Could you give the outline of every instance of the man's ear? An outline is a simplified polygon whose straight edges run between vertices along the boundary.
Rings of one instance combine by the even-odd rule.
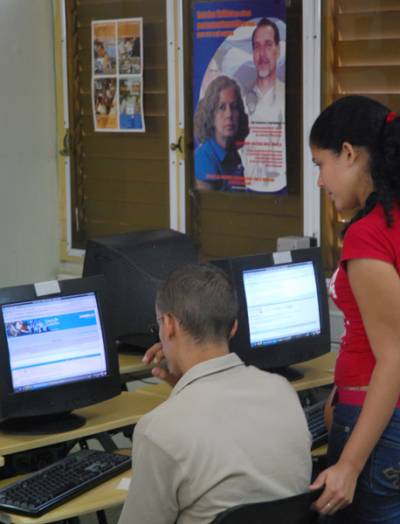
[[[169,339],[173,338],[176,334],[178,320],[172,314],[168,313],[167,312],[164,316],[163,320],[164,326],[164,333],[167,339]]]
[[[238,327],[238,320],[236,319],[233,324],[229,335],[229,340],[233,338],[237,331]]]

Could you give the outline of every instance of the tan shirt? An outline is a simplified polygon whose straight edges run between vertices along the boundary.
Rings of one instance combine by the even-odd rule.
[[[134,474],[127,499],[118,524],[203,524],[211,522],[218,513],[237,504],[285,497],[307,491],[311,472],[310,439],[305,418],[296,393],[286,380],[279,376],[261,371],[251,366],[247,368],[235,353],[194,365],[178,382],[167,401],[141,418],[135,429],[133,448],[133,460]]]

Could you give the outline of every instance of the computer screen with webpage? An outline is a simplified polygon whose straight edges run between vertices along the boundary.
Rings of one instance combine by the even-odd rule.
[[[105,348],[95,293],[89,292],[83,294],[61,297],[48,298],[15,304],[3,305],[1,309],[7,337],[13,392],[19,392],[48,387],[70,382],[105,376],[107,371]]]
[[[245,362],[267,370],[280,372],[292,380],[300,375],[298,370],[294,370],[291,366],[319,356],[330,351],[329,311],[323,263],[320,248],[309,248],[285,252],[256,254],[212,261],[229,275],[236,290],[239,305],[237,334],[230,340],[230,350],[237,353]]]
[[[303,337],[316,335],[320,333],[321,329],[318,294],[312,261],[248,270],[243,270],[243,280],[247,309],[250,343],[252,348],[274,344],[297,337]]]
[[[75,411],[121,394],[121,389],[117,351],[111,337],[105,304],[106,283],[103,276],[98,276],[52,282],[51,293],[42,295],[43,286],[28,284],[0,289],[0,389],[0,426],[2,430],[20,433],[50,433],[64,431],[79,427],[85,423],[85,416]]]

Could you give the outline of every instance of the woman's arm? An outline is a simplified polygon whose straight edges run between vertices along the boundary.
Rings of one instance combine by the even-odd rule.
[[[364,404],[352,434],[343,451],[338,463],[321,473],[312,486],[316,487],[325,484],[326,489],[314,505],[319,512],[331,514],[352,502],[358,476],[378,440],[389,422],[400,394],[400,278],[393,266],[385,261],[366,259],[358,259],[347,262],[347,272],[351,287],[359,308],[370,344],[376,360],[376,365],[373,372]]]

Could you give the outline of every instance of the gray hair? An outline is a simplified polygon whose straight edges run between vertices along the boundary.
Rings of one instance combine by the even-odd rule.
[[[210,264],[197,264],[193,265],[187,265],[172,272],[158,290],[156,301],[156,306],[160,315],[169,313],[177,318],[186,332],[197,342],[227,342],[238,313],[238,304],[235,291],[227,275],[220,269]]]

